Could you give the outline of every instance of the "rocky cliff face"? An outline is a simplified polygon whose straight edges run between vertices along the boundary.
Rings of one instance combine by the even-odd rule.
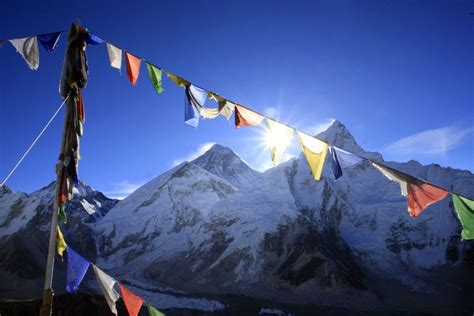
[[[460,227],[449,198],[432,205],[416,219],[408,217],[406,199],[400,195],[398,185],[389,181],[367,162],[345,169],[342,177],[336,181],[327,162],[321,181],[314,181],[303,155],[262,173],[253,170],[227,147],[216,145],[206,153],[192,162],[186,162],[157,177],[112,207],[117,202],[106,200],[99,192],[87,191],[71,205],[81,214],[68,230],[83,232],[66,236],[75,247],[116,278],[125,282],[151,302],[164,303],[163,292],[211,296],[231,294],[282,303],[329,305],[354,309],[401,310],[440,311],[461,310],[468,308],[473,286],[464,282],[473,275],[473,252],[470,243],[460,241]],[[8,248],[9,238],[19,238],[22,229],[38,221],[39,232],[47,228],[48,217],[41,215],[40,193],[26,195],[5,190],[0,193],[0,202],[7,210],[0,219],[0,241]],[[424,166],[414,161],[405,163],[385,162],[390,165],[421,178],[469,196],[474,195],[474,176],[470,172],[432,165]],[[341,123],[337,121],[318,137],[332,144],[376,161],[383,161],[381,154],[364,151]],[[20,269],[12,270],[8,260],[2,260],[0,267],[18,277]],[[28,267],[40,272],[42,260]],[[45,253],[37,250],[39,256]]]

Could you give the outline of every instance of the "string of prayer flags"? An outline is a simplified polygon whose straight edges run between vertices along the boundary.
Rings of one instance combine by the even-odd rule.
[[[168,71],[165,71],[166,75],[177,85],[181,87],[185,88],[190,85],[190,82]]]
[[[87,44],[92,45],[96,45],[103,44],[105,41],[101,38],[100,37],[89,32],[88,32],[85,40]]]
[[[290,143],[294,133],[294,129],[282,124],[267,118],[267,142],[270,148],[272,161],[273,165],[276,166],[280,163],[283,154]]]
[[[139,75],[141,60],[141,59],[127,52],[125,52],[126,63],[127,71],[127,75],[132,85],[136,85]]]
[[[122,59],[122,50],[113,45],[109,43],[106,44],[110,63],[111,67],[115,68],[121,71]]]
[[[126,288],[120,283],[119,282],[119,286],[123,301],[130,316],[137,316],[143,303],[143,299],[132,292]]]
[[[242,126],[256,126],[260,124],[261,122],[265,117],[251,110],[236,104],[235,107],[235,126],[236,128],[240,128]]]
[[[200,108],[202,108],[206,100],[207,96],[207,91],[193,85],[186,86],[185,94],[186,98],[185,99],[185,123],[193,127],[197,127],[199,122]]]
[[[312,173],[315,180],[319,180],[320,179],[327,152],[328,147],[327,143],[321,141],[304,133],[298,132],[299,137],[302,150],[306,158]]]
[[[462,240],[474,240],[474,201],[455,194],[451,194],[453,203],[457,214],[462,226],[462,230],[461,235]]]
[[[56,244],[57,254],[62,257],[64,252],[68,246],[67,245],[64,239],[64,237],[59,227],[60,226],[57,226],[56,233]]]
[[[56,32],[52,33],[39,35],[37,37],[39,41],[47,52],[51,52],[55,50],[61,34],[63,32]]]
[[[36,36],[32,36],[34,37],[29,37],[9,40],[12,45],[16,48],[17,52],[21,55],[28,65],[32,70],[37,70],[39,66],[39,56],[38,41]]]
[[[77,253],[70,247],[66,248],[67,259],[66,290],[69,293],[75,293],[83,279],[91,263],[89,262]]]
[[[159,94],[163,92],[162,81],[162,69],[156,67],[148,63],[146,63],[147,68],[150,80],[156,92]]]
[[[147,308],[148,306],[148,315],[151,316],[164,316],[166,315],[162,313],[158,310],[152,306],[148,305]]]
[[[331,159],[331,163],[335,179],[337,179],[341,177],[343,173],[341,168],[346,168],[354,165],[364,160],[365,159],[361,157],[334,146],[328,146],[329,155]]]
[[[426,207],[444,198],[449,192],[434,186],[421,180],[380,164],[372,162],[372,165],[380,171],[385,176],[390,180],[399,183],[402,195],[407,197],[408,212],[410,216],[415,217],[419,215]]]
[[[98,282],[101,288],[103,294],[112,313],[116,315],[118,314],[116,307],[116,302],[119,298],[119,294],[117,292],[114,288],[114,285],[117,281],[111,277],[96,266],[92,265],[95,274]]]

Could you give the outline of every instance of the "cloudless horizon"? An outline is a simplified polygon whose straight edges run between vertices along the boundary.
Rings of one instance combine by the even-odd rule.
[[[100,37],[196,84],[302,130],[314,133],[336,119],[345,125],[363,149],[382,153],[384,159],[403,162],[413,159],[425,164],[436,163],[442,166],[474,171],[474,9],[471,1],[205,1],[87,2],[41,2],[19,3],[7,0],[1,3],[0,39],[10,39],[68,29],[79,18],[81,25]],[[270,155],[261,145],[260,127],[234,128],[232,118],[229,122],[222,117],[211,120],[201,120],[197,129],[184,124],[184,91],[163,75],[164,92],[159,95],[153,90],[143,61],[137,86],[132,86],[127,78],[124,58],[121,73],[110,66],[106,48],[106,44],[87,47],[89,78],[84,94],[86,117],[81,145],[80,179],[110,196],[122,197],[138,186],[217,143],[228,146],[253,168],[263,170],[271,165]],[[9,42],[0,46],[0,182],[5,177],[61,102],[58,87],[66,40],[64,32],[55,51],[50,53],[39,47],[40,63],[38,71],[32,71]],[[55,180],[54,168],[59,152],[64,110],[56,119],[7,183],[15,191],[32,192]],[[298,141],[295,137],[288,156],[298,155]]]

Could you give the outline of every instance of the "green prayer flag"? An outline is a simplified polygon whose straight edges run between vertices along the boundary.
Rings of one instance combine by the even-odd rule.
[[[65,202],[61,204],[59,208],[59,218],[63,223],[67,223],[67,216],[65,212],[65,205],[66,203]]]
[[[162,313],[153,307],[149,305],[148,308],[148,314],[151,316],[164,316],[166,315]]]
[[[159,94],[163,92],[162,81],[162,70],[148,63],[146,63],[149,76],[150,79],[157,93],[159,93]]]
[[[470,240],[474,239],[474,201],[454,194],[452,194],[452,198],[455,208],[463,229],[461,234],[462,240]]]

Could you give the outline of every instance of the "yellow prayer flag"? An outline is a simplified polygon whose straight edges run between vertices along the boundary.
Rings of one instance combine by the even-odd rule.
[[[267,133],[266,137],[267,139],[267,143],[270,148],[272,161],[274,166],[276,166],[280,163],[281,157],[288,146],[292,138],[294,133],[293,129],[287,126],[274,121],[267,118]]]
[[[59,227],[60,226],[57,226],[56,237],[56,241],[57,251],[58,255],[63,256],[63,254],[67,247],[67,245],[64,239],[64,237]]]
[[[321,175],[327,152],[328,144],[315,138],[300,132],[298,132],[303,153],[304,153],[315,180],[319,180]]]
[[[182,87],[185,88],[190,85],[190,82],[170,72],[166,71],[166,75],[177,85]]]

